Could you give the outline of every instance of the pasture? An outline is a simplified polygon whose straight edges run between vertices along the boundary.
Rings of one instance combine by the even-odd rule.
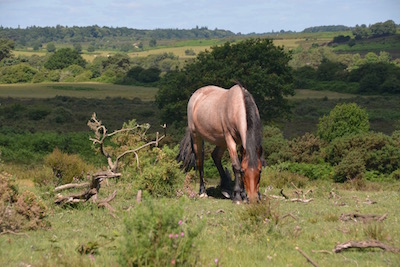
[[[143,208],[152,203],[166,212],[183,209],[182,217],[173,218],[177,225],[182,219],[185,235],[180,239],[188,238],[190,231],[196,228],[202,229],[194,240],[192,254],[184,256],[197,262],[197,266],[311,266],[307,261],[295,248],[298,247],[320,266],[400,266],[400,255],[377,248],[349,249],[337,254],[332,251],[336,244],[351,241],[377,240],[394,247],[400,247],[400,206],[396,203],[400,200],[399,185],[376,185],[365,191],[358,191],[328,182],[309,183],[300,188],[288,183],[283,188],[285,193],[290,199],[299,197],[298,193],[313,190],[304,197],[313,201],[304,203],[275,198],[280,192],[279,188],[267,189],[263,186],[261,191],[271,199],[256,206],[244,204],[237,205],[228,200],[210,197],[206,199],[191,198],[184,196],[177,198],[155,198],[144,194],[141,204],[136,201],[137,192],[133,190],[132,185],[125,177],[119,181],[110,180],[101,190],[101,198],[109,195],[113,190],[117,190],[117,196],[110,204],[115,208],[114,217],[108,211],[88,202],[74,207],[59,207],[52,203],[55,195],[51,187],[46,190],[31,187],[24,179],[19,181],[19,190],[30,190],[39,194],[48,206],[48,221],[51,226],[45,229],[14,234],[1,234],[0,239],[0,266],[118,266],[124,245],[134,235],[126,230],[126,225],[135,215],[137,209]],[[347,218],[342,214],[355,214],[385,216],[381,221],[358,218]],[[264,173],[262,178],[266,186],[271,178],[268,173]],[[208,187],[215,186],[215,181],[209,180]],[[154,244],[154,250],[161,249],[159,244]],[[145,235],[158,234],[155,228],[156,232],[142,233]]]

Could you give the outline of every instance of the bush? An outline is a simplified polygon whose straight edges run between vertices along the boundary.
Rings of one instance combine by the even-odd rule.
[[[365,164],[365,168],[370,171],[380,171],[378,172],[389,174],[400,167],[400,148],[394,139],[389,136],[379,133],[375,133],[371,132],[366,134],[359,134],[352,136],[335,139],[330,146],[326,148],[327,161],[333,165],[337,164],[351,152],[354,150],[359,150],[359,155],[363,160]]]
[[[136,174],[134,178],[136,186],[140,189],[145,190],[154,196],[158,196],[175,197],[178,190],[183,188],[184,176],[179,167],[179,164],[176,162],[175,157],[178,153],[178,145],[173,150],[166,146],[161,149],[159,148],[154,148],[150,151],[146,151],[147,155],[143,158],[140,157],[144,154],[139,155],[140,161],[142,171]]]
[[[192,221],[184,219],[183,208],[178,204],[168,205],[158,199],[153,201],[145,201],[135,208],[134,212],[124,220],[125,228],[120,252],[118,261],[121,266],[168,266],[172,265],[187,266],[195,266],[200,252],[196,250],[195,243],[195,239],[202,229],[202,225],[191,225]]]
[[[318,124],[318,134],[320,138],[329,142],[336,138],[359,133],[365,133],[369,131],[370,126],[369,122],[368,115],[365,109],[360,108],[357,104],[353,103],[343,103],[335,106],[328,115],[323,116],[320,120]]]
[[[262,176],[260,180],[260,187],[266,187],[271,185],[277,188],[283,188],[289,184],[293,183],[297,187],[301,188],[305,186],[309,180],[308,178],[302,175],[286,170],[284,166],[290,163],[280,163],[282,164],[272,166],[270,167],[266,167],[262,173]]]
[[[335,173],[334,180],[337,182],[343,182],[353,180],[363,180],[365,173],[365,162],[362,154],[360,150],[352,150],[345,156],[339,164],[334,167]]]
[[[285,161],[290,158],[290,153],[288,149],[288,141],[284,138],[281,130],[276,127],[272,126],[265,126],[263,130],[263,143],[262,145],[264,150],[264,154],[267,164],[271,165],[276,164],[280,162]]]
[[[306,133],[302,136],[289,141],[289,148],[291,155],[291,161],[297,162],[310,163],[318,163],[322,161],[324,157],[322,147],[325,145],[323,141],[320,140],[320,138],[310,133]]]
[[[42,200],[33,193],[27,190],[20,195],[12,180],[12,175],[5,173],[0,173],[0,233],[8,230],[15,231],[29,229],[35,229],[48,226],[48,222],[45,220],[47,209]]]
[[[57,147],[51,154],[45,157],[45,164],[51,168],[52,168],[54,176],[56,177],[56,183],[57,185],[69,183],[75,180],[83,180],[86,176],[86,172],[88,171],[88,167],[86,163],[81,159],[79,155],[71,155],[61,152]]]

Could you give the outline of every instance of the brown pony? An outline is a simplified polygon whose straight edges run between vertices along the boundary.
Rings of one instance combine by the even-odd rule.
[[[195,160],[200,177],[200,196],[206,196],[206,192],[203,179],[204,145],[204,140],[216,146],[212,153],[212,157],[221,177],[221,191],[224,196],[230,197],[230,179],[224,171],[221,163],[221,159],[226,149],[228,149],[232,165],[235,178],[234,190],[232,198],[235,201],[240,201],[246,198],[243,188],[243,183],[249,199],[252,202],[258,200],[259,196],[259,183],[262,166],[264,162],[263,158],[262,141],[262,128],[259,113],[252,95],[241,85],[236,85],[228,90],[215,86],[208,86],[198,89],[190,98],[187,109],[188,127],[185,137],[181,142],[179,153],[177,160],[181,162],[186,171],[191,168]],[[242,144],[242,160],[240,161],[238,156],[237,149],[238,144]]]

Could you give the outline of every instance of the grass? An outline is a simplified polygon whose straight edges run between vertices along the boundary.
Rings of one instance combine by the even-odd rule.
[[[130,86],[110,84],[90,82],[84,83],[50,83],[28,84],[0,84],[0,97],[27,98],[51,98],[57,96],[65,96],[83,98],[89,98],[104,99],[108,97],[120,97],[130,99],[139,98],[143,101],[153,101],[156,93],[158,89],[153,87],[134,86]]]
[[[400,255],[375,249],[351,250],[336,254],[331,253],[336,243],[352,240],[368,240],[372,236],[378,237],[383,242],[396,247],[400,247],[400,208],[397,204],[400,199],[399,186],[383,191],[362,191],[346,190],[342,186],[328,183],[307,184],[307,189],[313,189],[313,201],[307,204],[273,199],[269,205],[274,217],[266,222],[259,211],[268,208],[266,204],[260,204],[260,208],[255,209],[250,205],[235,205],[231,201],[211,198],[205,199],[188,199],[181,201],[174,198],[162,199],[166,209],[180,204],[184,210],[184,221],[189,220],[195,223],[204,223],[204,228],[196,240],[195,246],[199,249],[199,266],[305,266],[310,266],[302,255],[296,251],[295,247],[299,247],[321,266],[398,266],[400,262]],[[119,182],[110,181],[108,186],[104,186],[101,191],[101,199],[117,189],[117,198],[110,203],[116,210],[117,217],[113,218],[107,210],[100,209],[89,203],[73,208],[61,208],[52,204],[54,192],[31,187],[28,183],[20,183],[20,189],[30,189],[42,196],[49,208],[49,220],[52,226],[48,229],[26,232],[20,235],[9,234],[0,236],[0,266],[9,266],[33,265],[38,266],[116,266],[123,238],[124,220],[137,208],[136,195],[133,191],[130,183],[123,180]],[[339,220],[341,213],[355,213],[367,214],[381,214],[388,213],[387,219],[380,223],[344,222]],[[330,188],[334,188],[340,199],[329,199]],[[284,190],[290,197],[294,197],[294,188],[287,186]],[[94,254],[80,254],[83,248],[93,248]],[[367,198],[378,202],[372,205],[364,203]],[[279,189],[273,189],[268,195],[279,195]],[[145,195],[143,205],[149,197]],[[329,251],[324,253],[312,251]]]

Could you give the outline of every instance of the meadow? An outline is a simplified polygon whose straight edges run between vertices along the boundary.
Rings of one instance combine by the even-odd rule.
[[[45,175],[42,161],[38,161],[34,164],[16,164],[8,162],[0,162],[0,174],[10,173],[17,192],[31,191],[39,197],[47,207],[45,220],[47,227],[19,232],[7,231],[0,234],[0,266],[125,266],[127,258],[133,259],[135,250],[130,244],[138,244],[148,249],[141,254],[154,253],[153,260],[159,263],[147,265],[218,266],[311,266],[297,248],[320,266],[400,266],[400,254],[376,248],[357,249],[353,248],[337,253],[332,252],[338,242],[376,240],[392,247],[400,248],[400,208],[397,204],[400,199],[400,185],[398,181],[351,183],[340,184],[325,179],[310,181],[302,175],[276,171],[271,167],[265,168],[262,174],[260,191],[264,200],[258,205],[243,204],[237,205],[226,199],[221,199],[217,189],[218,180],[216,171],[207,170],[206,177],[209,198],[199,199],[193,193],[198,191],[198,181],[193,176],[185,185],[192,193],[179,193],[174,196],[158,196],[144,191],[139,204],[137,180],[144,176],[154,177],[153,171],[162,172],[163,168],[156,165],[164,161],[172,168],[173,156],[156,158],[149,161],[145,151],[139,155],[141,168],[123,168],[121,178],[109,180],[101,186],[99,198],[106,198],[116,189],[116,198],[109,203],[115,211],[101,208],[91,202],[62,206],[53,203],[57,195],[52,184],[38,185],[35,181]],[[116,129],[132,118],[140,119],[141,123],[149,122],[156,127],[158,123],[158,112],[153,102],[156,88],[89,83],[56,83],[52,84],[6,85],[0,86],[1,106],[3,113],[2,127],[28,129],[33,132],[55,131],[62,135],[68,132],[84,132],[78,137],[88,144],[86,154],[92,153],[96,157],[96,149],[91,150],[86,123],[92,112],[96,112],[106,125]],[[294,116],[303,120],[291,122],[300,129],[305,130],[303,123],[315,124],[315,120],[341,101],[359,101],[377,110],[386,117],[399,112],[395,107],[396,99],[385,99],[387,111],[382,105],[382,98],[364,97],[326,91],[296,90],[296,95],[290,98],[294,106]],[[32,110],[49,110],[49,116],[54,108],[61,108],[70,112],[66,121],[62,120],[28,118]],[[104,161],[91,161],[92,171],[105,168]],[[363,219],[354,215],[376,215],[375,219]],[[166,142],[173,146],[177,143],[178,135]],[[184,253],[175,260],[174,252],[181,249]],[[15,113],[4,113],[7,106],[12,106]],[[35,147],[42,148],[45,144],[39,139]],[[70,142],[66,145],[70,148],[78,145]],[[146,238],[152,238],[153,242],[149,244]],[[282,192],[289,198],[284,200]],[[292,131],[295,126],[287,126]]]

